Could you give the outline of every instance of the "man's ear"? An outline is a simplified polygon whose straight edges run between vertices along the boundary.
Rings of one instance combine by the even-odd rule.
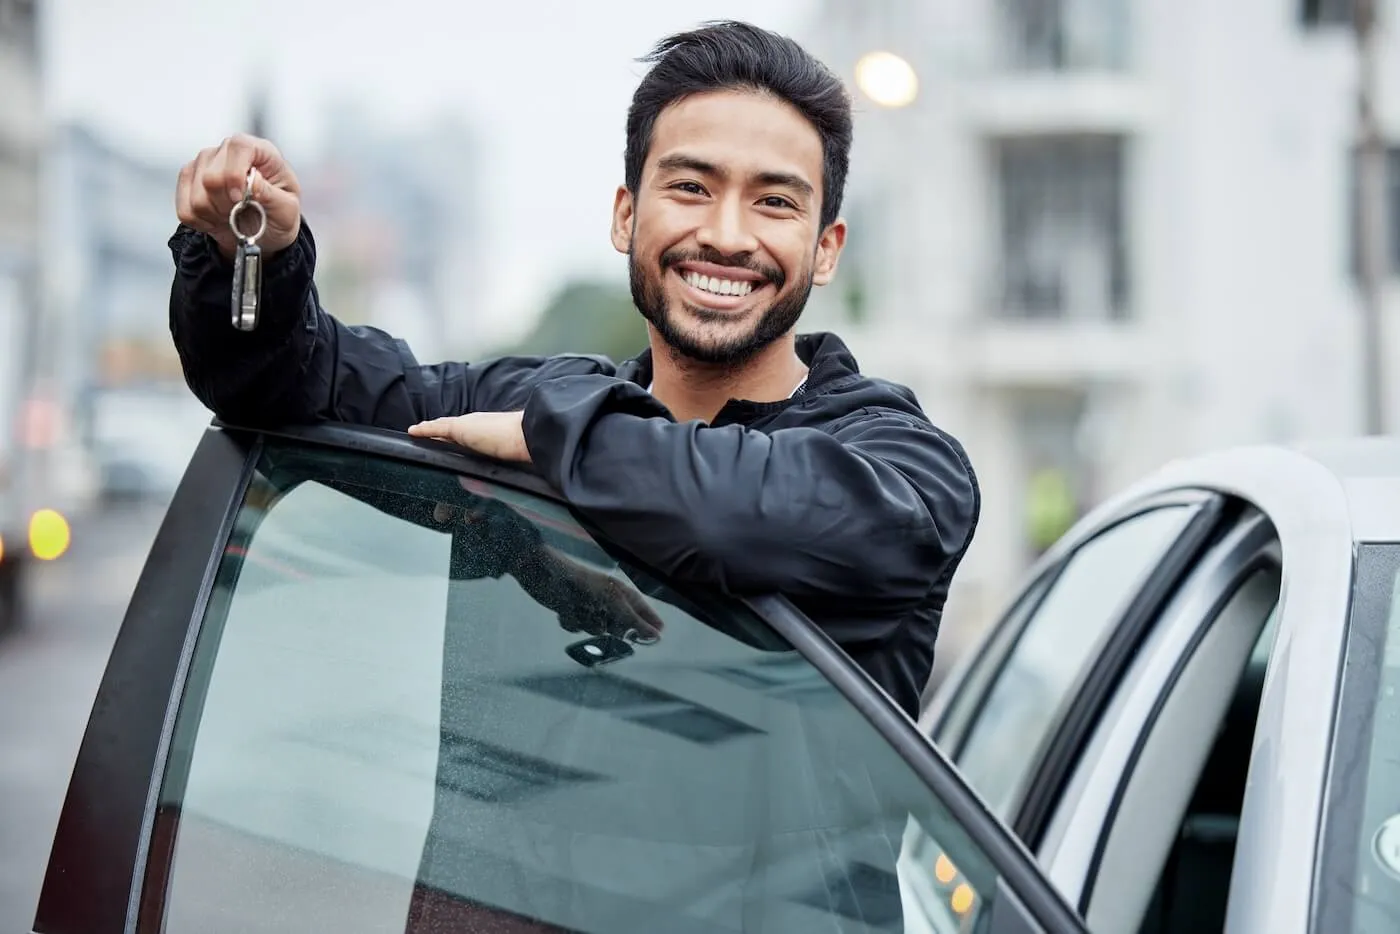
[[[626,254],[630,251],[634,221],[634,198],[632,192],[623,184],[617,188],[613,210],[611,233],[612,243],[618,252]]]
[[[818,241],[814,266],[813,281],[815,285],[822,286],[827,285],[834,277],[846,239],[847,227],[845,220],[839,217],[824,230]]]

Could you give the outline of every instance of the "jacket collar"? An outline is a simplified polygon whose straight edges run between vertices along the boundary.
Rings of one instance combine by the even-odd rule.
[[[803,390],[791,398],[772,402],[756,402],[745,400],[731,399],[718,414],[713,424],[745,421],[780,410],[805,398],[823,393],[838,383],[860,374],[859,366],[851,351],[837,335],[827,332],[816,332],[796,336],[796,353],[810,369]],[[646,387],[652,382],[652,350],[648,348],[638,355],[623,362],[618,368],[617,376]]]

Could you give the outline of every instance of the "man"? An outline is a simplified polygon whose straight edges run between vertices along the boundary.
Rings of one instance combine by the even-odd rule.
[[[615,249],[627,256],[633,300],[649,325],[650,349],[621,364],[590,355],[515,358],[421,366],[403,343],[374,328],[346,326],[320,308],[313,282],[316,244],[300,212],[298,178],[268,141],[239,136],[198,154],[179,175],[170,324],[190,388],[218,417],[246,425],[334,420],[373,425],[449,441],[497,458],[528,462],[599,528],[667,575],[737,593],[783,592],[815,620],[912,716],[932,667],[935,641],[950,580],[972,538],[981,503],[976,478],[959,443],[932,425],[908,389],[864,375],[836,335],[793,333],[812,287],[832,281],[848,231],[840,215],[852,133],[850,98],[833,74],[791,40],[742,23],[715,23],[662,41],[645,60],[654,64],[636,90],[627,119],[623,185],[615,193],[611,235]],[[228,318],[234,240],[228,221],[253,167],[254,196],[267,212],[260,327],[249,333],[231,329]],[[550,182],[571,197],[566,158]]]

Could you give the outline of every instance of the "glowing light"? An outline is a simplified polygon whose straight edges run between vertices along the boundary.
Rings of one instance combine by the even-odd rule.
[[[43,509],[34,513],[29,523],[29,534],[30,550],[35,557],[41,560],[53,560],[65,553],[71,542],[71,531],[67,520],[59,513],[50,509]]]
[[[945,854],[940,854],[936,860],[934,870],[935,876],[939,882],[945,885],[951,883],[956,876],[957,872],[955,865],[952,862]]]
[[[960,915],[966,914],[972,908],[975,896],[971,887],[964,883],[957,886],[950,899],[950,904],[954,912]]]
[[[918,95],[918,77],[912,65],[900,56],[884,51],[872,51],[863,56],[857,63],[855,69],[856,84],[865,95],[881,107],[898,108],[911,104]]]

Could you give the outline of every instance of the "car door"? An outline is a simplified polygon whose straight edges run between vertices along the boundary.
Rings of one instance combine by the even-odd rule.
[[[434,445],[374,431],[326,426],[271,435],[215,428],[201,442],[152,547],[103,677],[58,824],[33,928],[39,933],[192,932],[658,931],[1082,932],[1083,926],[1024,849],[873,682],[791,605],[777,597],[741,601],[664,580],[596,534],[531,475]]]

